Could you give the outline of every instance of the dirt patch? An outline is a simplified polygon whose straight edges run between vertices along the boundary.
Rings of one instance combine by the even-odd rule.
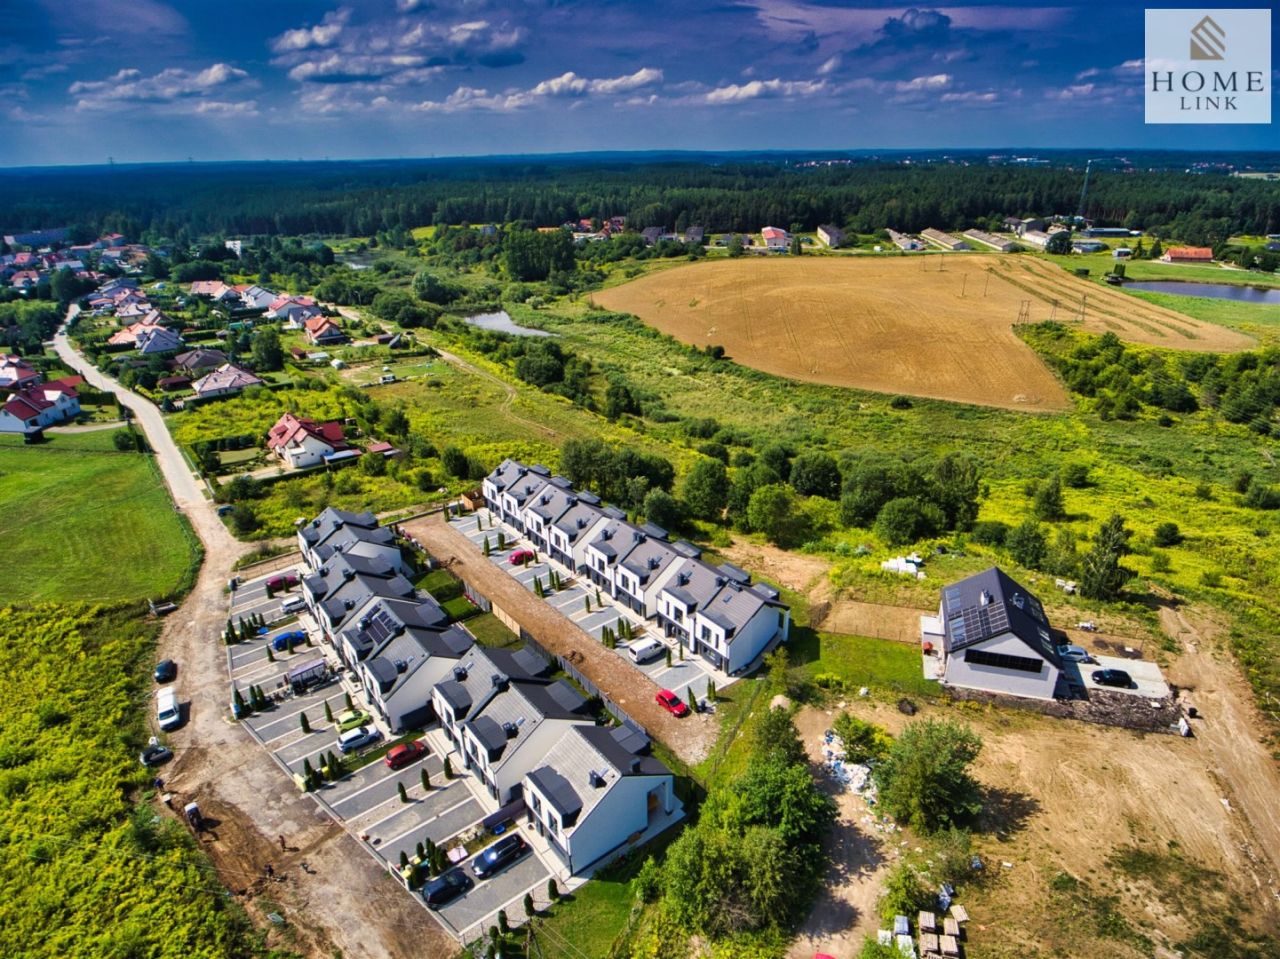
[[[715,716],[695,713],[679,720],[658,706],[654,699],[659,688],[648,678],[550,606],[524,589],[516,580],[484,558],[466,537],[448,525],[442,513],[402,523],[401,527],[440,561],[449,563],[451,570],[515,619],[545,650],[572,663],[618,706],[690,766],[707,757],[719,731]]]

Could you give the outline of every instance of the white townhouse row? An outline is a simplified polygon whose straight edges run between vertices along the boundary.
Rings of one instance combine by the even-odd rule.
[[[764,583],[753,583],[745,572],[727,564],[715,566],[701,560],[701,551],[691,543],[670,540],[666,531],[651,524],[631,524],[623,511],[605,505],[591,493],[575,491],[569,481],[538,465],[526,465],[508,458],[483,480],[482,489],[489,508],[507,525],[521,533],[565,572],[586,577],[621,604],[662,626],[666,635],[731,674],[749,666],[778,635],[784,643],[789,636],[790,614],[776,590]]]

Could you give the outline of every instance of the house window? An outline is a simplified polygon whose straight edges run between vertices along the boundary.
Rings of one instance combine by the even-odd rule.
[[[970,664],[1037,674],[1041,671],[1042,660],[1035,658],[988,652],[974,649],[965,650],[965,661]]]
[[[547,819],[547,827],[549,832],[553,835],[557,834],[559,830],[555,819],[549,816]]]

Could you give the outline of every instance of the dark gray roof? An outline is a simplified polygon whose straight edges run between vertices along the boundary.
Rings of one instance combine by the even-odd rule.
[[[558,478],[552,478],[543,488],[535,498],[526,504],[525,508],[547,522],[551,522],[557,519],[576,502],[571,490],[567,490],[555,483]]]
[[[637,541],[636,536],[640,534],[637,528],[619,518],[614,518],[600,529],[589,543],[591,547],[603,555],[612,563],[632,549]]]
[[[372,512],[355,513],[328,507],[302,529],[302,536],[313,546],[322,542],[335,531],[350,527],[371,530],[378,528],[378,520]]]
[[[522,675],[530,677],[540,677],[549,673],[551,668],[548,662],[540,655],[528,647],[524,647],[512,653],[504,650],[494,650],[489,652],[506,653],[510,659],[510,664],[507,668],[508,674],[517,677]],[[495,658],[495,662],[501,662],[501,658]]]
[[[610,729],[610,734],[619,745],[633,755],[647,754],[652,744],[648,736],[639,730],[625,724]]]
[[[992,567],[944,588],[942,596],[942,615],[945,633],[944,644],[948,653],[972,646],[1007,632],[1016,636],[1035,653],[1056,667],[1062,666],[1046,615],[1038,598],[997,567]]]
[[[527,473],[527,468],[516,460],[506,459],[488,475],[488,480],[500,490],[504,490],[514,482]]]
[[[577,732],[622,775],[655,775],[670,774],[670,770],[660,760],[647,756],[637,756],[622,746],[614,736],[611,728],[600,726],[578,727]]]
[[[387,659],[376,658],[367,663],[367,668],[375,680],[384,689],[394,684],[398,673],[395,664]]]
[[[560,816],[565,825],[569,825],[568,820],[581,812],[583,805],[581,798],[567,779],[554,769],[548,766],[543,766],[529,773],[527,777]]]
[[[602,511],[596,506],[583,501],[583,497],[579,496],[577,502],[564,512],[554,521],[553,526],[563,532],[568,538],[571,543],[576,542],[578,536],[591,528],[603,515]]]
[[[697,609],[712,599],[725,583],[725,577],[714,568],[698,560],[685,558],[662,590],[670,594],[691,609]]]
[[[678,560],[679,556],[664,539],[649,536],[638,541],[623,559],[622,566],[635,575],[641,583],[647,585],[650,579],[666,569],[668,565]]]
[[[508,740],[507,734],[499,723],[490,717],[482,715],[467,724],[481,744],[492,754],[497,753],[504,749]]]
[[[561,678],[547,687],[547,692],[551,699],[566,712],[573,713],[580,713],[586,705],[586,700],[565,680]]]
[[[471,700],[466,690],[460,682],[450,679],[437,684],[436,690],[447,703],[459,714],[464,714],[471,707]]]

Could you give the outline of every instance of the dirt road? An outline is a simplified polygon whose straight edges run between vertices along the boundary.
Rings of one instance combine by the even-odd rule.
[[[179,610],[166,619],[156,654],[178,662],[180,699],[188,700],[186,724],[168,738],[177,758],[161,771],[166,789],[176,793],[175,809],[194,798],[216,826],[203,843],[221,878],[261,926],[271,930],[271,942],[310,957],[329,959],[339,948],[346,956],[394,959],[455,954],[456,944],[351,837],[297,789],[265,751],[229,719],[226,651],[219,638],[229,608],[225,587],[234,563],[253,548],[234,539],[203,496],[155,406],[92,367],[73,349],[61,330],[54,341],[60,357],[96,387],[116,393],[133,412],[153,449],[170,491],[205,546],[205,560],[195,586]],[[257,568],[262,572],[297,560],[287,555]],[[267,884],[263,870],[269,863],[283,880]],[[278,931],[266,918],[271,912],[287,921]],[[277,838],[284,836],[288,850],[282,852]]]
[[[644,675],[520,585],[516,580],[481,556],[469,540],[446,523],[441,513],[399,524],[440,561],[454,560],[451,569],[515,618],[546,650],[567,658],[599,687],[600,691],[691,766],[707,756],[715,740],[718,728],[714,716],[691,715],[679,720],[659,707],[653,699],[659,689]]]

